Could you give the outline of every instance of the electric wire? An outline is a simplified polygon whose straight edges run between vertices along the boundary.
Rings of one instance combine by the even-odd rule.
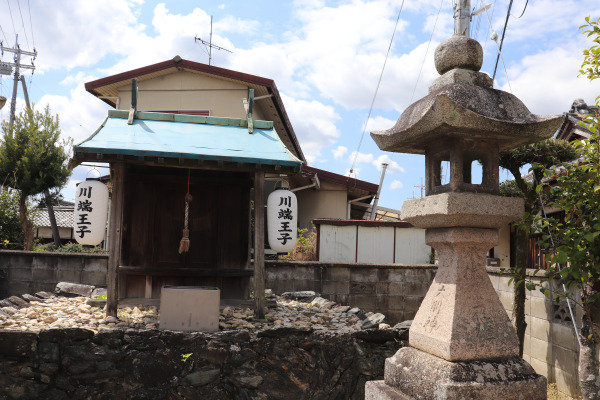
[[[513,2],[513,0],[510,0],[508,8],[504,26],[500,43],[499,47],[499,51],[497,57],[493,75],[492,79],[495,79],[499,58],[500,58],[506,31],[507,27]]]
[[[30,1],[28,0],[27,5],[28,3],[28,8],[30,24],[32,38],[32,42],[34,50],[35,50],[35,43],[33,27],[31,13],[30,5]]]
[[[526,2],[522,12],[520,16],[519,17],[515,17],[515,18],[520,19],[524,14],[527,8],[528,4],[528,1],[530,0],[526,0]]]
[[[420,79],[423,67],[425,63],[432,39],[436,29],[437,23],[444,1],[445,0],[442,0],[439,7],[434,24],[430,38],[428,43],[424,57],[417,77],[409,103],[410,104],[412,104],[418,83]]]
[[[9,0],[7,0],[8,8],[9,8],[9,12],[11,17],[11,21],[13,26],[13,30],[16,34],[16,29],[14,24],[14,20],[13,18]]]
[[[352,164],[348,174],[350,176],[354,170],[357,159],[364,137],[366,130],[378,92],[381,82],[386,65],[392,46],[393,42],[404,4],[404,0],[403,0],[399,11],[393,32],[384,62],[374,94],[371,102],[369,111],[366,120],[364,124],[363,129],[357,150],[356,150]]]
[[[26,32],[26,28],[25,27],[24,22],[20,5],[20,2],[17,0],[17,3],[21,19],[22,23],[23,30],[25,37],[28,49],[30,49],[30,47],[28,41],[28,37]]]
[[[497,38],[497,36],[495,40],[493,40],[498,48],[499,55],[505,72],[507,83],[509,87],[509,90],[512,94],[512,89],[508,75],[508,73],[505,65],[501,51],[498,45]],[[486,9],[486,13],[490,27],[491,31],[495,33],[495,32],[492,25],[491,20],[487,11]]]
[[[478,40],[480,24],[481,22],[481,14],[477,15],[477,16],[475,24],[474,33],[472,36],[474,38],[477,40]],[[479,0],[476,9],[480,9],[482,6],[483,0]]]
[[[571,304],[569,298],[566,298],[567,304],[574,329],[576,338],[577,338],[579,346],[581,346],[581,341],[578,333],[576,324]],[[547,218],[547,216],[544,204],[541,194],[542,193],[538,193],[539,198],[544,218]],[[549,229],[549,233],[551,242],[553,248],[556,248],[552,233]],[[566,287],[564,283],[562,285],[564,294],[566,292]],[[558,264],[559,271],[562,265]]]
[[[0,31],[2,34],[4,38],[8,45],[8,41],[5,34],[4,29],[3,31],[1,24],[0,27]]]
[[[490,22],[485,42],[483,48],[484,46],[484,54],[488,53],[487,52],[487,46],[491,36],[491,31],[493,30]],[[492,7],[491,18],[493,18],[495,10],[496,0],[494,0]],[[488,14],[488,16],[488,21],[490,18]]]

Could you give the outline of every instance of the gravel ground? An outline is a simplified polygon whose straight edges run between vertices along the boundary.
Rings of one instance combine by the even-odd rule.
[[[103,308],[89,305],[87,297],[58,297],[50,296],[46,299],[29,296],[24,296],[29,300],[8,306],[7,300],[1,302],[7,306],[0,307],[0,329],[38,332],[44,329],[75,327],[88,329],[97,332],[104,329],[124,328],[149,329],[159,328],[160,310],[153,306],[143,306],[119,308],[117,318],[106,316]],[[243,329],[251,331],[282,327],[310,327],[315,330],[324,330],[342,333],[349,333],[365,329],[386,329],[390,326],[383,323],[383,314],[365,313],[357,308],[342,306],[317,296],[309,302],[298,301],[280,296],[273,296],[276,301],[276,308],[268,309],[264,320],[256,320],[251,309],[227,307],[221,310],[219,326],[222,331]]]

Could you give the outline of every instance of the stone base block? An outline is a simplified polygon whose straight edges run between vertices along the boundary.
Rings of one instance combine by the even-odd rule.
[[[366,382],[365,389],[365,400],[412,400],[412,398],[405,395],[398,389],[385,384],[385,381],[381,380],[379,381],[370,381]]]
[[[546,399],[547,381],[543,376],[536,374],[532,367],[520,357],[497,360],[485,360],[462,362],[450,362],[413,348],[402,348],[392,357],[387,359],[385,364],[384,381],[369,382],[366,387],[366,399],[375,400],[385,399],[414,400],[429,400],[490,399],[517,400],[521,399],[536,400]]]

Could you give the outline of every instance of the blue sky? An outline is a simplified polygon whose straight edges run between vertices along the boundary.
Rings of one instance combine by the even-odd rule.
[[[213,51],[213,65],[261,76],[275,80],[299,140],[310,165],[341,174],[348,173],[357,150],[402,0],[346,1],[299,0],[295,1],[184,1],[168,2],[132,0],[77,1],[5,0],[0,2],[0,38],[5,45],[12,46],[18,33],[21,49],[38,50],[35,74],[24,72],[32,101],[41,106],[50,105],[53,112],[59,114],[64,136],[79,141],[91,134],[106,115],[106,105],[85,91],[83,84],[88,81],[180,56],[185,59],[207,63],[208,57],[204,47],[194,41],[195,35],[208,40],[211,15],[213,19],[213,43],[233,52]],[[452,0],[405,0],[399,24],[369,124],[357,157],[354,171],[359,179],[377,183],[381,161],[389,164],[379,205],[400,210],[403,200],[420,195],[418,186],[424,178],[424,160],[422,156],[381,152],[370,138],[369,131],[390,128],[410,102],[425,96],[429,85],[438,75],[433,64],[433,53],[437,45],[453,33]],[[521,19],[526,0],[514,0],[503,49],[503,54],[512,91],[536,114],[558,114],[567,111],[575,97],[591,102],[600,92],[600,83],[592,83],[577,77],[582,50],[591,44],[577,31],[587,15],[600,17],[600,3],[596,0],[530,0]],[[490,25],[484,14],[473,18],[471,36],[479,40],[485,50],[483,71],[492,75],[497,54],[496,44],[490,40]],[[509,0],[472,0],[473,9],[492,3],[489,13],[493,28],[501,36]],[[74,172],[65,194],[66,199],[73,198],[75,183],[85,179],[87,168],[79,167]],[[494,87],[509,91],[507,76],[499,63]],[[8,98],[12,95],[12,78],[0,76],[0,94]],[[10,107],[8,103],[0,112],[0,119],[8,119]],[[23,95],[19,88],[18,107],[24,107]],[[12,56],[6,52],[0,60],[9,62]]]

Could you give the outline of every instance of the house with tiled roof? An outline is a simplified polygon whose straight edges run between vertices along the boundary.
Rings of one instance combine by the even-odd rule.
[[[74,206],[74,202],[62,201],[58,205],[53,207],[56,221],[59,232],[60,239],[63,244],[74,241],[73,230]],[[35,229],[33,237],[41,242],[52,242],[53,237],[48,210],[45,208],[35,210],[34,219],[34,225]]]

